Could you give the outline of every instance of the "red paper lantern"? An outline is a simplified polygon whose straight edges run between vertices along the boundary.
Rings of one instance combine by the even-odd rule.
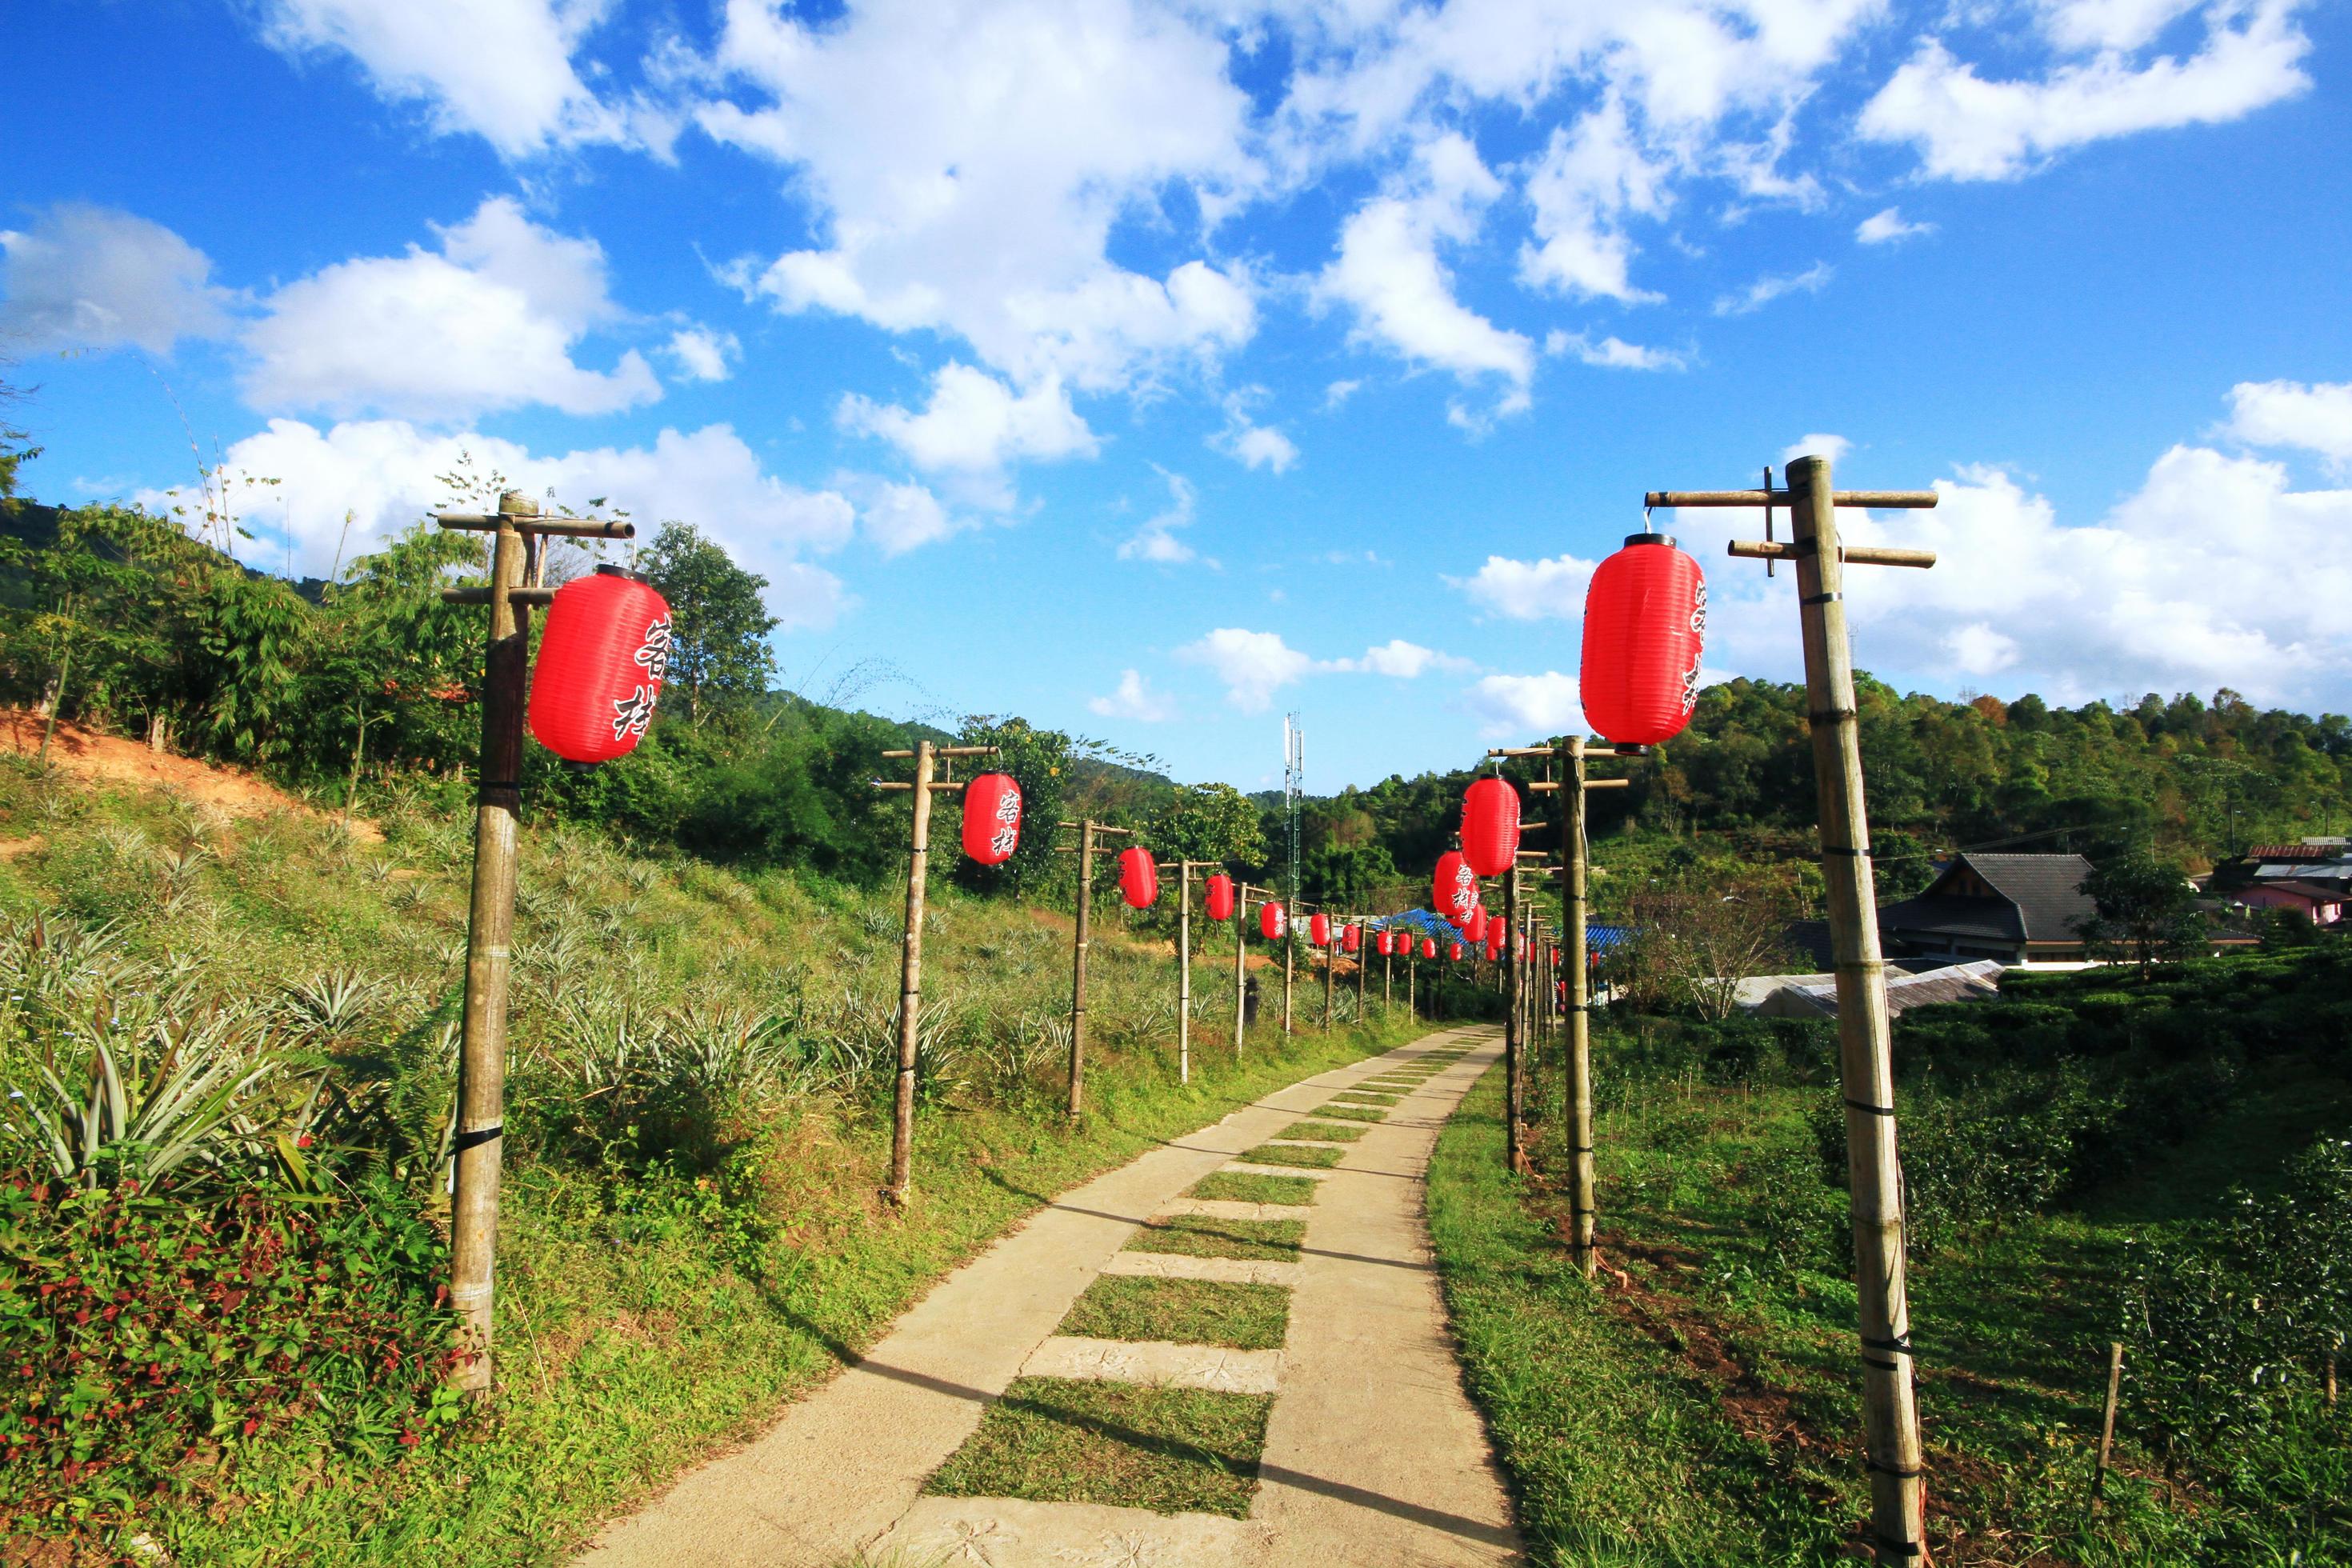
[[[1433,939],[1423,937],[1420,944],[1420,953],[1423,958],[1433,960],[1436,956],[1436,946]]]
[[[614,566],[599,566],[594,574],[565,583],[552,596],[531,682],[528,712],[531,731],[543,745],[571,762],[592,763],[614,760],[632,752],[648,729],[667,671],[671,645],[669,606],[643,576]]]
[[[975,776],[964,787],[962,804],[961,841],[964,853],[979,865],[991,866],[1001,864],[1016,852],[1024,798],[1016,781],[1003,773],[989,773]]]
[[[1235,887],[1232,878],[1221,872],[1208,877],[1205,887],[1206,918],[1220,922],[1231,920],[1234,912]]]
[[[1351,923],[1345,927],[1342,933],[1342,950],[1351,954],[1360,952],[1361,945],[1361,929],[1360,925]]]
[[[1309,927],[1310,943],[1320,948],[1328,944],[1330,933],[1330,923],[1326,914],[1318,911],[1311,915]]]
[[[1706,612],[1706,592],[1700,566],[1667,535],[1645,532],[1628,536],[1624,547],[1600,564],[1590,582],[1585,615],[1580,685],[1586,721],[1603,737],[1620,743],[1653,745],[1677,735],[1689,721],[1696,700]]]
[[[1476,875],[1460,851],[1448,851],[1439,858],[1433,879],[1433,907],[1442,917],[1458,924],[1479,900]]]
[[[1448,957],[1453,962],[1459,963],[1464,955],[1464,945],[1459,942],[1453,942],[1450,945]]]
[[[1286,934],[1287,928],[1286,912],[1281,903],[1270,900],[1261,905],[1260,922],[1262,934],[1267,941],[1279,940]]]
[[[1150,851],[1141,847],[1131,847],[1119,855],[1121,894],[1131,908],[1141,909],[1147,908],[1155,903],[1159,889],[1157,869]]]
[[[1487,774],[1474,781],[1465,795],[1460,831],[1463,858],[1475,876],[1494,877],[1508,873],[1515,864],[1520,836],[1521,807],[1517,789],[1501,778]]]
[[[1481,905],[1474,905],[1470,910],[1466,920],[1456,923],[1465,940],[1474,944],[1484,942],[1486,938],[1489,921],[1487,913]]]

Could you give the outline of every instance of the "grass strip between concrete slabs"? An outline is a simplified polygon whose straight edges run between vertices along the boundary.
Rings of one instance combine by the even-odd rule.
[[[1285,1342],[1290,1291],[1278,1285],[1107,1275],[1097,1279],[1077,1300],[1056,1331],[1062,1334],[1118,1341],[1152,1341],[1253,1350],[1278,1349]]]
[[[1351,1090],[1341,1091],[1335,1096],[1334,1103],[1372,1106],[1383,1109],[1392,1108],[1402,1100],[1402,1095]]]
[[[1385,1121],[1386,1110],[1377,1107],[1344,1104],[1334,1102],[1313,1110],[1310,1115],[1319,1118],[1335,1118],[1371,1124]]]
[[[1318,1194],[1320,1183],[1314,1178],[1219,1170],[1197,1182],[1184,1195],[1207,1200],[1298,1205],[1311,1205]]]
[[[1367,1130],[1363,1124],[1349,1121],[1300,1121],[1286,1127],[1276,1136],[1289,1140],[1319,1140],[1328,1142],[1351,1142],[1361,1138]]]
[[[1165,1514],[1192,1511],[1245,1518],[1255,1486],[1272,1396],[1095,1381],[1022,1378],[987,1411],[973,1436],[926,1484],[929,1494],[1090,1503],[1146,1509]]]
[[[1305,1229],[1304,1221],[1228,1219],[1199,1215],[1179,1215],[1147,1220],[1126,1247],[1129,1250],[1191,1256],[1292,1262],[1297,1260]]]
[[[1327,1169],[1336,1166],[1345,1151],[1336,1148],[1289,1146],[1264,1143],[1237,1156],[1241,1161],[1260,1164],[1285,1165],[1301,1168]]]

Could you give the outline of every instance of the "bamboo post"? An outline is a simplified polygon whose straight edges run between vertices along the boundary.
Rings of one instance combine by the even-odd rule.
[[[521,582],[523,539],[511,519],[532,511],[529,499],[512,490],[500,496],[492,552],[475,836],[454,1153],[451,1303],[459,1320],[461,1343],[470,1353],[453,1376],[455,1385],[478,1397],[491,1388],[496,1234],[502,1169],[503,1088],[514,903],[522,732],[529,660],[529,614],[509,597]]]
[[[921,947],[927,895],[928,842],[936,755],[932,742],[924,739],[916,747],[910,858],[906,906],[898,1063],[894,1084],[892,1158],[887,1195],[892,1203],[904,1205],[910,1193],[914,1090],[919,1042]]]
[[[1370,937],[1359,921],[1355,926],[1359,939],[1355,956],[1358,998],[1358,1021],[1360,1025],[1366,1019],[1369,954],[1365,945]]]
[[[2095,1507],[2103,1498],[2105,1482],[2109,1469],[2118,1401],[2124,1346],[2118,1342],[2110,1342],[2108,1348],[2107,1374],[2100,1440],[2091,1494]]]
[[[1249,888],[1246,883],[1237,886],[1234,916],[1235,934],[1234,1048],[1237,1061],[1241,1058],[1244,1042],[1246,1020],[1245,1010],[1246,970],[1246,921]]]
[[[1652,507],[1709,506],[1758,507],[1786,500],[1792,523],[1787,544],[1733,542],[1734,556],[1794,561],[1818,799],[1822,864],[1836,992],[1856,1275],[1866,1455],[1876,1556],[1881,1563],[1927,1563],[1920,1440],[1907,1309],[1905,1232],[1893,1088],[1891,1039],[1871,860],[1852,655],[1842,595],[1846,563],[1932,566],[1932,552],[1841,546],[1836,507],[1925,509],[1937,504],[1936,492],[1834,492],[1828,459],[1807,455],[1784,468],[1785,491],[1651,492],[1644,500]]]
[[[550,592],[522,583],[530,542],[541,533],[621,539],[635,537],[630,523],[541,517],[521,492],[508,491],[489,514],[436,514],[440,528],[493,534],[489,582],[486,587],[444,589],[443,603],[488,606],[473,875],[470,897],[457,1111],[453,1133],[450,1294],[465,1351],[451,1373],[450,1384],[478,1398],[492,1388],[496,1233],[502,1172],[503,1097],[523,731],[529,665],[529,606],[548,602]]]
[[[1283,939],[1283,1032],[1286,1037],[1294,1034],[1294,990],[1296,947],[1296,908],[1286,910]]]
[[[1498,976],[1508,975],[1509,983],[1506,984],[1505,1052],[1506,1079],[1506,1169],[1523,1174],[1529,1169],[1524,1145],[1524,1038],[1516,990],[1517,972],[1516,934],[1520,910],[1519,879],[1516,864],[1507,868],[1504,879],[1504,934]]]
[[[1329,926],[1327,920],[1327,941],[1321,944],[1324,978],[1324,999],[1322,1028],[1327,1034],[1333,1026],[1336,959],[1338,944],[1338,929],[1334,926]]]
[[[1392,994],[1393,945],[1392,941],[1391,944],[1391,951],[1383,953],[1383,1015],[1384,1020],[1392,1008]]]
[[[1189,1081],[1189,1057],[1191,987],[1189,936],[1190,916],[1190,876],[1193,862],[1181,858],[1177,863],[1179,888],[1179,931],[1177,941],[1179,963],[1179,998],[1178,1038],[1181,1081]]]
[[[1419,1016],[1416,993],[1417,947],[1408,951],[1408,1009],[1415,1017]]]
[[[1586,775],[1585,739],[1580,735],[1567,739],[1561,788],[1563,877],[1567,904],[1569,1037],[1563,1082],[1566,1103],[1563,1119],[1570,1158],[1571,1249],[1577,1268],[1589,1281],[1596,1277],[1598,1256],[1595,1243],[1597,1194],[1591,1054],[1589,975],[1587,953]]]
[[[1097,850],[1096,840],[1100,834],[1121,834],[1128,831],[1087,819],[1076,822],[1061,822],[1058,827],[1077,829],[1081,839],[1076,850],[1062,848],[1061,853],[1074,853],[1078,860],[1073,945],[1073,975],[1070,1057],[1067,1076],[1067,1114],[1073,1121],[1082,1115],[1087,1008],[1087,959],[1089,947],[1093,867]]]

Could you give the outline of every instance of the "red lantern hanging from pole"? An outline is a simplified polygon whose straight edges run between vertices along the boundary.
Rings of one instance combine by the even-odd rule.
[[[530,730],[542,744],[570,762],[591,763],[613,761],[632,752],[649,728],[672,648],[669,606],[642,575],[615,566],[599,566],[594,574],[565,583],[552,596],[531,679],[528,712]]]
[[[1654,744],[1671,739],[1686,726],[1696,705],[1706,625],[1706,592],[1700,566],[1665,534],[1647,532],[1628,536],[1623,548],[1601,563],[1589,583],[1579,684],[1585,717],[1593,731],[1620,744]]]
[[[1205,913],[1209,920],[1222,922],[1232,919],[1234,911],[1234,883],[1229,875],[1219,872],[1208,877],[1205,885]]]
[[[1521,807],[1517,791],[1501,777],[1487,774],[1474,781],[1465,795],[1460,831],[1463,858],[1476,877],[1496,877],[1508,872],[1514,865],[1520,837]]]
[[[1260,923],[1262,935],[1268,941],[1281,940],[1287,931],[1286,915],[1283,904],[1270,900],[1261,906]]]
[[[1350,954],[1360,952],[1361,945],[1361,926],[1351,922],[1343,929],[1341,945],[1344,952]]]
[[[1465,921],[1457,922],[1458,928],[1468,942],[1474,944],[1481,942],[1486,939],[1488,924],[1488,917],[1482,905],[1474,905]]]
[[[982,866],[995,866],[1008,859],[1017,850],[1023,800],[1017,782],[1003,773],[986,773],[971,779],[962,792],[961,843],[964,854]]]
[[[1464,948],[1463,943],[1457,941],[1450,943],[1448,957],[1451,962],[1460,963],[1464,955]]]
[[[1158,872],[1150,851],[1141,847],[1130,847],[1119,855],[1121,894],[1127,903],[1135,910],[1148,908],[1155,902],[1159,892]]]
[[[1460,851],[1447,851],[1439,858],[1433,879],[1433,908],[1444,918],[1457,924],[1466,918],[1470,909],[1479,901],[1477,878]]]
[[[1425,959],[1435,959],[1437,952],[1434,939],[1424,937],[1420,942],[1420,956]]]
[[[1313,946],[1320,947],[1328,945],[1330,936],[1330,923],[1327,915],[1320,910],[1311,915],[1309,927],[1310,942]]]

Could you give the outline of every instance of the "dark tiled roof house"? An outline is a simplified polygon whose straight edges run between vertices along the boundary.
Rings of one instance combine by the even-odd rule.
[[[1891,952],[1966,959],[1993,958],[2007,963],[2081,957],[2084,946],[2075,923],[2095,915],[2095,906],[2081,887],[2093,868],[2083,856],[2072,854],[1972,854],[1957,855],[1921,895],[1880,909],[1880,928]]]

